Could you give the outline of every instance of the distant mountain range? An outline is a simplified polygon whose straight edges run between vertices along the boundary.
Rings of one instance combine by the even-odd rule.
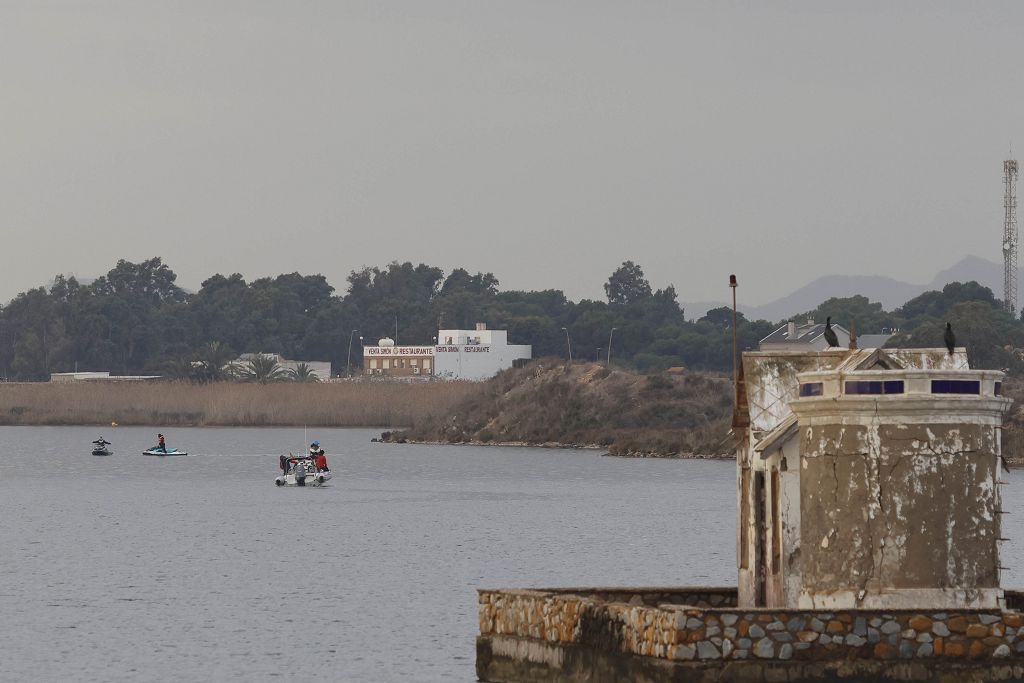
[[[761,319],[777,321],[812,310],[829,298],[862,295],[875,302],[880,302],[885,310],[892,310],[926,291],[941,290],[947,283],[975,281],[990,288],[999,299],[1003,296],[1003,265],[970,254],[948,268],[939,272],[929,284],[912,284],[881,276],[828,275],[820,277],[786,296],[763,305],[755,306],[738,305],[738,309],[749,319]],[[723,302],[691,302],[682,304],[688,319],[699,319],[710,309],[730,305]],[[1024,284],[1019,272],[1018,278]]]

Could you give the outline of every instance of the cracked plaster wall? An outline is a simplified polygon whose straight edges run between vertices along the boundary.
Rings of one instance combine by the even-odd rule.
[[[997,539],[999,535],[997,474],[998,434],[991,425],[957,424],[820,424],[801,427],[801,568],[803,591],[799,604],[807,606],[837,605],[864,606],[883,594],[907,590],[921,598],[921,588],[984,607],[994,600],[999,584]]]

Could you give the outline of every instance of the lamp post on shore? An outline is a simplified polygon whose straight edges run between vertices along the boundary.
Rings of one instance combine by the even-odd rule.
[[[572,357],[571,342],[569,332],[565,326],[561,328],[566,334],[569,364],[572,365]]]
[[[346,376],[351,376],[351,350],[352,346],[353,336],[355,332],[360,331],[357,329],[353,329],[350,333],[347,356],[346,371]]]
[[[612,340],[614,331],[618,328],[612,327],[609,334],[609,339],[608,343],[607,352],[606,366],[610,366],[610,361],[612,346]]]

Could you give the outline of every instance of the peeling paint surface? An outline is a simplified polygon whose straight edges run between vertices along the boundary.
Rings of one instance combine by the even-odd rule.
[[[897,589],[972,589],[999,588],[997,495],[995,484],[998,473],[996,432],[989,426],[954,423],[946,425],[830,425],[810,427],[801,432],[802,581],[805,600],[846,592],[854,595],[858,605],[868,593],[878,595]]]
[[[865,349],[816,353],[762,352],[743,354],[750,425],[737,450],[738,477],[740,557],[748,560],[738,571],[740,605],[777,607],[832,608],[875,607],[922,600],[930,606],[995,607],[1001,595],[998,544],[1000,525],[998,481],[1000,450],[1000,399],[991,399],[992,373],[985,375],[983,395],[930,395],[928,388],[932,372],[972,373],[962,349],[951,355],[944,349]],[[907,394],[873,397],[844,393],[844,378],[887,380],[907,377]],[[799,398],[800,373],[821,373],[803,381],[826,382],[826,393],[820,397]],[[797,419],[795,431],[785,427]]]

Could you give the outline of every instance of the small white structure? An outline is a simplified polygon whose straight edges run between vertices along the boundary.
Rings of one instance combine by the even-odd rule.
[[[760,341],[759,346],[759,351],[822,351],[828,349],[828,344],[824,337],[826,323],[817,323],[812,319],[808,319],[804,325],[791,320]],[[836,334],[840,348],[849,348],[850,334],[843,326],[833,323],[832,328]]]
[[[111,375],[109,371],[81,371],[83,372],[50,373],[50,383],[67,383],[89,381],[142,381],[160,379],[160,375]]]
[[[289,373],[295,371],[300,364],[304,364],[310,369],[311,373],[321,380],[327,380],[331,378],[331,363],[328,361],[309,361],[289,360],[276,353],[244,353],[237,359],[230,364],[236,368],[244,368],[250,360],[260,357],[267,358],[273,360],[284,370]]]
[[[491,377],[501,370],[512,367],[518,360],[529,360],[532,356],[532,345],[509,345],[507,341],[507,330],[487,330],[485,323],[477,323],[475,330],[439,330],[435,355],[434,375],[447,379],[483,380]]]

